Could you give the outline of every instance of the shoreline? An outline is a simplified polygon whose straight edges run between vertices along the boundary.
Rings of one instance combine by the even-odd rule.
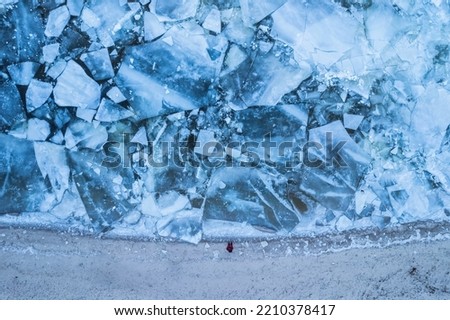
[[[424,240],[378,248],[354,248],[314,255],[307,254],[296,247],[294,241],[251,241],[235,242],[233,254],[225,251],[226,243],[218,242],[202,242],[198,245],[177,242],[157,241],[144,242],[114,239],[102,239],[38,230],[14,229],[0,229],[0,299],[7,299],[450,299],[450,240],[430,241]]]

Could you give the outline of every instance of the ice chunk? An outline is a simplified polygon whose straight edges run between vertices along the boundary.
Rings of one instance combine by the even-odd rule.
[[[40,210],[41,204],[45,196],[45,191],[47,187],[42,176],[34,155],[33,142],[15,138],[11,136],[0,133],[0,214],[11,213],[35,212]]]
[[[47,23],[45,31],[45,35],[48,37],[58,37],[62,32],[70,19],[70,14],[68,9],[65,5],[57,8],[51,11],[48,17]]]
[[[84,62],[90,71],[94,79],[98,81],[101,80],[111,79],[114,75],[114,71],[111,62],[109,54],[107,49],[102,49],[100,50],[91,52],[83,54],[80,59]]]
[[[51,142],[58,145],[62,145],[64,142],[64,137],[63,133],[59,130],[48,140]]]
[[[43,105],[47,100],[50,96],[53,90],[53,86],[49,83],[34,79],[31,81],[26,93],[26,102],[27,112],[31,112]]]
[[[140,220],[142,215],[141,214],[138,210],[132,210],[130,213],[129,211],[125,217],[124,216],[123,222],[127,224],[128,225],[136,225]]]
[[[65,60],[58,60],[58,61],[54,63],[52,67],[51,66],[47,72],[47,74],[48,76],[54,79],[56,79],[61,75],[65,68],[67,64]]]
[[[48,63],[52,63],[58,55],[60,46],[59,43],[53,43],[55,44],[50,44],[43,47],[43,60]]]
[[[104,98],[101,102],[95,117],[96,120],[103,122],[112,122],[117,121],[131,117],[135,114],[134,113],[118,105],[112,101],[108,99]]]
[[[87,7],[84,7],[82,12],[81,13],[81,18],[84,23],[88,26],[92,28],[97,28],[101,26],[101,21],[99,17],[94,13],[94,11]]]
[[[107,92],[107,96],[113,101],[116,103],[120,103],[126,101],[126,99],[124,95],[122,93],[117,87],[113,87]]]
[[[44,141],[47,139],[51,132],[49,123],[47,121],[38,119],[37,118],[33,118],[28,120],[28,124],[27,137],[28,140],[39,141]]]
[[[65,132],[66,147],[70,149],[74,148],[76,146],[97,150],[101,148],[107,141],[108,137],[108,134],[106,130],[103,126],[98,126],[96,127],[92,124],[85,121],[79,120],[73,120],[69,125]]]
[[[149,12],[144,12],[144,33],[145,41],[151,41],[159,37],[164,34],[166,30],[163,25],[158,19],[155,15]]]
[[[87,109],[77,108],[76,112],[76,116],[81,119],[85,120],[87,122],[92,122],[92,121],[94,117],[97,112],[95,109]]]
[[[134,25],[133,23],[134,21],[138,22],[141,18],[141,13],[139,12],[141,7],[138,3],[133,2],[129,2],[127,6],[129,10],[126,12],[124,16],[120,18],[114,26],[113,29],[113,34],[120,34],[123,30],[124,29],[129,29],[127,28],[133,29]]]
[[[157,0],[151,3],[153,11],[164,21],[171,21],[182,20],[190,18],[195,16],[197,9],[199,5],[199,0],[193,0],[189,1],[183,0],[173,0],[169,1],[163,0]]]
[[[235,44],[231,44],[228,51],[224,61],[224,69],[221,74],[222,77],[232,71],[236,70],[242,62],[244,62],[247,58],[247,54],[243,51]]]
[[[218,38],[204,35],[202,29],[198,30],[191,22],[181,26],[175,26],[166,33],[165,37],[171,37],[174,45],[169,45],[161,38],[151,43],[127,48],[124,60],[115,80],[119,88],[128,99],[139,119],[143,119],[165,114],[174,113],[178,111],[194,109],[212,102],[211,92],[213,88],[214,80],[218,77],[222,63],[221,54],[226,46],[226,41],[222,38]],[[214,48],[220,55],[212,58],[209,51]],[[210,42],[217,44],[211,49]]]
[[[99,106],[101,92],[100,87],[95,81],[91,79],[77,63],[72,60],[70,60],[67,65],[62,74],[58,77],[56,85],[53,92],[56,104],[60,106],[68,106],[86,108],[95,109]]]
[[[343,117],[344,123],[345,128],[353,130],[357,130],[359,126],[364,118],[364,116],[359,115],[349,114],[345,113]]]
[[[240,0],[240,2],[243,18],[245,23],[250,26],[260,21],[278,9],[288,1],[286,0],[261,0],[257,1],[253,0]]]
[[[71,58],[78,57],[81,52],[85,52],[91,43],[92,41],[87,34],[81,32],[77,29],[75,25],[69,24],[64,30],[62,35],[59,37],[60,41],[60,53],[70,53]],[[93,36],[90,31],[91,36]]]
[[[242,20],[241,15],[236,13],[232,14],[223,32],[230,42],[237,44],[245,48],[249,48],[254,38],[254,34],[255,32],[254,28],[246,26]]]
[[[159,217],[162,215],[161,214],[155,200],[155,198],[153,194],[149,194],[144,196],[142,201],[141,204],[141,211],[144,215],[154,217]]]
[[[79,16],[83,7],[84,3],[84,0],[67,0],[67,6],[69,11],[72,16]]]
[[[190,202],[187,196],[181,195],[175,191],[170,191],[163,194],[158,198],[157,202],[159,209],[159,211],[163,216],[175,213],[184,209],[190,209]]]
[[[85,226],[89,225],[89,218],[84,207],[84,206],[74,182],[72,180],[69,188],[64,194],[62,200],[52,207],[49,211],[51,215],[56,217],[62,221],[70,221],[73,219],[78,221]]]
[[[342,215],[336,222],[335,226],[338,232],[339,231],[344,231],[352,228],[354,222],[347,217],[348,216]]]
[[[372,215],[371,219],[374,224],[380,229],[384,229],[391,221],[391,217],[385,216]]]
[[[10,129],[14,125],[19,122],[25,119],[26,116],[23,107],[21,98],[16,86],[10,81],[6,81],[4,82],[0,81],[0,131],[4,132],[6,130]]]
[[[48,177],[57,200],[61,201],[65,193],[69,188],[69,180],[70,172],[67,161],[64,147],[46,142],[34,142],[34,151],[37,163],[44,179]]]
[[[21,85],[25,86],[29,84],[31,80],[34,76],[39,68],[40,64],[33,62],[24,62],[17,64],[8,66],[7,69],[12,79],[17,85]]]
[[[197,106],[185,98],[181,93],[170,91],[153,79],[145,74],[136,70],[130,66],[124,63],[121,67],[117,75],[116,82],[124,94],[128,99],[139,119],[144,119],[154,117],[159,115],[172,113],[179,110],[190,109],[195,109]],[[165,103],[172,108],[164,108],[164,103]]]
[[[283,229],[290,231],[296,226],[299,220],[296,214],[289,205],[282,200],[270,186],[271,177],[258,172],[257,169],[239,168],[223,168],[216,171],[212,176],[210,185],[207,191],[204,212],[204,219],[224,220],[228,221],[245,222],[262,230],[274,232]]]
[[[120,173],[112,171],[97,163],[90,153],[74,152],[69,152],[68,157],[73,179],[79,192],[81,198],[95,230],[100,231],[108,230],[114,222],[119,220],[131,211],[132,207],[127,200],[127,194],[123,192],[117,192],[114,187],[113,179],[120,175],[124,175],[129,176],[130,172],[128,171]],[[127,178],[124,183],[125,188],[131,188]]]
[[[170,215],[164,217],[159,220],[156,225],[158,234],[164,237],[170,237],[176,239],[180,239],[187,242],[195,244],[199,243],[202,237],[202,210],[198,209],[191,210],[180,211]]]
[[[197,138],[196,142],[197,142],[195,149],[194,147],[194,152],[205,156],[212,155],[214,151],[213,151],[215,146],[218,142],[215,137],[215,133],[213,131],[207,130],[201,130],[198,135]]]
[[[205,29],[209,30],[215,33],[220,33],[221,31],[221,16],[220,12],[217,8],[213,8],[208,14],[205,19],[202,25]]]
[[[145,128],[146,127],[141,127],[134,136],[130,142],[134,143],[138,143],[144,146],[147,146],[148,144],[147,132]]]

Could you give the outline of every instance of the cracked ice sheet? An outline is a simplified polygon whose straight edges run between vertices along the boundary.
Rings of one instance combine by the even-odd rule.
[[[300,83],[311,75],[311,70],[310,66],[304,63],[299,64],[292,59],[283,62],[281,58],[282,53],[273,49],[268,53],[258,52],[256,58],[242,62],[237,69],[225,75],[221,79],[221,86],[226,89],[229,101],[240,108],[244,108],[254,106],[269,106],[277,104],[283,96],[296,88]]]
[[[45,142],[34,142],[34,151],[37,163],[41,172],[43,177],[49,179],[56,197],[57,201],[61,201],[65,192],[69,189],[69,178],[70,172],[67,161],[64,147]]]
[[[439,149],[446,130],[450,123],[450,114],[449,110],[450,92],[446,89],[434,84],[430,84],[425,89],[425,90],[416,103],[415,107],[412,111],[411,121],[412,125],[412,134],[410,138],[411,147],[417,149],[422,149],[426,152]]]
[[[276,11],[272,15],[274,22],[272,33],[277,38],[287,43],[293,47],[297,61],[307,61],[313,65],[324,65],[327,69],[344,56],[346,52],[353,48],[357,39],[358,33],[362,31],[358,22],[347,12],[337,4],[330,1],[302,1],[290,0]]]
[[[243,223],[247,223],[258,229],[264,230],[267,232],[276,232],[285,229],[289,231],[293,229],[299,221],[297,215],[289,203],[283,199],[283,195],[279,195],[270,187],[271,179],[277,180],[256,169],[240,168],[223,168],[216,171],[211,179],[211,182],[207,192],[203,219],[208,220],[222,220]]]
[[[41,51],[48,14],[64,1],[46,4],[42,15],[36,14],[40,7],[35,1],[22,1],[5,9],[0,32],[8,45],[0,49],[0,59],[4,65],[0,89],[3,100],[0,122],[4,133],[17,137],[17,145],[51,145],[47,140],[60,145],[54,150],[57,166],[63,168],[61,148],[77,152],[100,148],[107,139],[127,129],[134,141],[146,145],[149,140],[167,139],[181,132],[184,139],[202,140],[205,132],[214,132],[214,139],[225,143],[230,136],[242,142],[261,138],[261,131],[275,133],[275,141],[316,139],[326,130],[334,131],[352,147],[344,155],[350,162],[349,168],[299,168],[277,172],[262,165],[260,177],[283,176],[282,184],[265,184],[256,178],[245,180],[231,192],[226,177],[217,183],[218,171],[170,166],[160,172],[135,168],[139,178],[112,176],[107,179],[95,179],[94,187],[123,196],[143,214],[132,210],[104,217],[90,213],[96,226],[107,220],[108,226],[122,228],[118,233],[139,235],[158,234],[158,218],[161,234],[178,238],[198,240],[198,214],[191,212],[202,207],[204,196],[222,192],[232,200],[262,214],[262,219],[283,206],[299,215],[300,221],[291,233],[296,234],[313,231],[344,231],[370,227],[385,228],[388,223],[403,223],[426,219],[440,220],[450,216],[448,165],[449,161],[450,121],[447,116],[449,59],[447,3],[440,1],[379,0],[363,8],[354,1],[347,7],[343,1],[238,1],[209,0],[184,2],[186,12],[167,10],[175,1],[159,1],[159,13],[174,21],[162,23],[149,9],[147,1],[134,2],[118,1],[108,6],[99,0],[75,1],[65,1],[72,16],[81,16],[78,23],[68,23],[57,39],[50,39],[46,49]],[[35,183],[40,176],[45,176],[42,188],[53,194],[41,201],[41,210],[57,197],[64,200],[62,204],[36,218],[44,223],[57,224],[49,215],[64,219],[70,227],[81,222],[81,227],[93,225],[64,209],[75,207],[86,211],[74,184],[51,172],[47,157],[41,153],[36,160],[40,172],[17,183]],[[158,105],[148,111],[146,102],[141,105],[141,118],[130,117],[128,99],[132,109],[136,107],[132,94],[123,98],[113,77],[122,63],[124,51],[152,45],[163,50],[149,51],[156,56],[174,52],[176,62],[161,58],[165,70],[152,70],[153,66],[142,68],[146,55],[140,58],[138,74],[133,85],[142,86],[136,93],[153,102],[156,91]],[[73,108],[82,97],[64,93],[64,98],[72,101],[68,107],[55,106],[55,96],[61,103],[61,95],[50,95],[53,83],[37,87],[35,81],[49,81],[43,74],[57,80],[66,66],[66,61],[81,61],[86,71],[81,82],[101,86],[99,101],[106,101],[105,94],[118,105],[93,103],[92,109]],[[229,228],[229,235],[253,235],[280,228],[275,219],[260,220],[244,213],[239,222],[207,219],[203,221],[203,232]],[[156,109],[156,115],[200,107],[206,107],[194,112],[180,112],[168,118],[146,119]],[[194,73],[188,68],[178,70],[178,62],[191,66],[185,47],[196,54]],[[281,116],[276,111],[287,108],[302,110],[300,117],[290,119],[292,112]],[[208,90],[197,90],[202,75],[213,78],[208,80]],[[84,179],[95,177],[96,171],[72,168],[70,173],[84,171]],[[124,72],[131,80],[132,61],[126,56]],[[213,16],[222,20],[204,23],[207,13],[218,6]],[[92,197],[92,193],[82,198],[86,203],[93,199],[103,209],[102,197]],[[26,108],[31,112],[25,113],[21,95],[29,90]],[[145,208],[152,200],[160,206],[156,211]],[[371,153],[369,171],[363,150]],[[123,180],[127,182],[127,190],[117,189]],[[216,211],[229,219],[230,213],[221,209]],[[305,81],[296,78],[299,71],[304,72]],[[245,203],[245,195],[255,200],[252,204]],[[172,35],[177,28],[188,31]],[[215,111],[221,116],[208,120]],[[208,27],[221,36],[210,35]],[[290,12],[287,7],[305,11]],[[159,122],[167,122],[160,131]],[[32,216],[23,214],[24,222]],[[294,223],[283,223],[290,229]],[[250,105],[258,107],[239,110]],[[276,235],[286,235],[280,229]],[[210,191],[206,190],[213,177]]]
[[[246,0],[240,0],[240,3],[244,22],[249,26],[257,23],[278,9],[288,1],[286,0],[262,0],[258,1]]]
[[[336,121],[321,127],[309,130],[309,142],[317,144],[315,151],[318,157],[314,161],[320,158],[322,163],[318,165],[304,166],[302,176],[300,179],[300,190],[315,199],[324,206],[333,210],[344,211],[348,208],[360,183],[361,178],[367,170],[371,160],[370,156],[359,147],[348,134],[340,121]],[[334,149],[338,151],[334,155],[330,151]],[[338,157],[343,160],[339,161]]]
[[[113,170],[101,165],[98,161],[99,154],[91,152],[79,152],[76,151],[68,153],[69,163],[74,181],[84,205],[86,211],[90,218],[93,227],[97,230],[104,230],[109,228],[112,223],[116,222],[132,210],[132,206],[127,200],[127,194],[123,189],[130,188],[131,181],[130,178],[132,176],[130,170],[125,168],[121,169]]]
[[[226,46],[225,38],[205,35],[202,29],[190,22],[178,26],[174,26],[161,38],[149,44],[131,47],[127,49],[125,58],[115,80],[118,86],[127,98],[140,120],[161,115],[174,113],[183,110],[195,109],[213,102],[215,98],[212,86],[219,74]],[[218,56],[212,54],[218,52]]]
[[[196,14],[197,8],[199,5],[200,0],[192,0],[188,1],[184,0],[173,0],[169,1],[163,0],[154,0],[150,5],[151,10],[159,17],[161,21],[174,21],[187,19],[192,17]]]
[[[40,211],[47,195],[45,183],[34,154],[33,143],[30,141],[15,138],[4,134],[0,134],[0,203],[2,204],[0,208],[0,213],[18,213],[25,212]]]

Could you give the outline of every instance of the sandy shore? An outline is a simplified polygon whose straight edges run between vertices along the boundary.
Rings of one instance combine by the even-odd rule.
[[[260,241],[235,243],[235,250],[230,254],[225,249],[226,243],[201,243],[197,246],[183,243],[155,242],[142,242],[91,238],[53,232],[13,229],[0,229],[0,299],[7,299],[450,299],[450,241],[416,242],[382,248],[351,249],[317,255],[306,255],[295,250],[295,240],[265,243]]]

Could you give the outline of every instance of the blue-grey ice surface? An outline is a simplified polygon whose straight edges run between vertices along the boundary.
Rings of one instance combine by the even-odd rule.
[[[450,3],[442,0],[417,1],[403,0],[194,0],[113,1],[99,0],[35,1],[0,0],[0,215],[0,223],[110,233],[114,235],[169,237],[198,244],[203,237],[277,237],[387,228],[422,221],[444,222],[450,220],[450,23]]]

